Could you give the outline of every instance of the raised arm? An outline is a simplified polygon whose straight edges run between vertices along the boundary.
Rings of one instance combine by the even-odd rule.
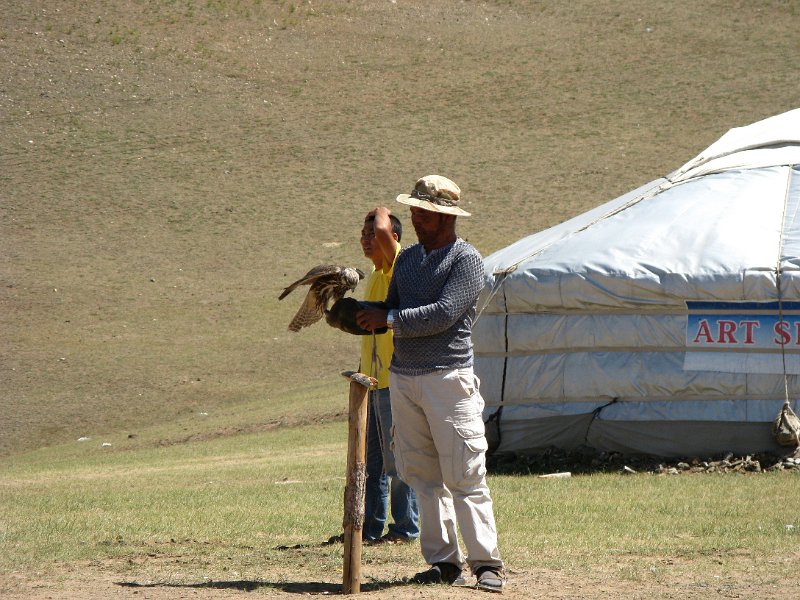
[[[388,208],[380,206],[376,208],[367,215],[375,215],[374,225],[375,245],[383,260],[383,269],[386,270],[393,264],[396,254],[396,241],[392,229],[392,224],[389,217],[391,212]]]

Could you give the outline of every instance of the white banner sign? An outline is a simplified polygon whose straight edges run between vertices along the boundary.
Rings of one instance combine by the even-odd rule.
[[[716,302],[686,301],[688,310],[684,370],[705,370],[744,373],[786,373],[800,374],[800,302]]]

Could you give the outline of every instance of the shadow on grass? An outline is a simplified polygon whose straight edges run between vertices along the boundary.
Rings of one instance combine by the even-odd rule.
[[[210,589],[252,591],[263,588],[269,588],[283,591],[287,593],[306,594],[343,594],[343,584],[323,582],[276,582],[253,580],[216,581],[209,580],[195,583],[151,582],[144,583],[133,581],[125,581],[115,582],[116,586],[138,589],[168,588],[181,589]],[[392,580],[372,580],[360,583],[360,592],[367,592],[383,590],[395,587],[414,585],[407,581],[396,579]],[[312,544],[280,545],[273,549],[281,551],[326,547],[343,543],[343,535],[334,535],[325,541]]]
[[[136,589],[159,588],[194,589],[206,589],[239,590],[248,592],[263,588],[270,588],[280,590],[287,593],[306,594],[342,594],[342,585],[338,584],[322,582],[278,582],[243,580],[235,581],[207,581],[196,583],[176,583],[162,582],[150,583],[128,582],[114,582],[117,586]],[[394,580],[395,581],[373,581],[360,584],[360,591],[367,592],[388,589],[393,587],[411,585],[406,582]]]

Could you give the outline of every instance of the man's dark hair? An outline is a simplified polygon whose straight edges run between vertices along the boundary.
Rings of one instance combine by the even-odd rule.
[[[402,238],[402,224],[398,218],[394,215],[390,213],[389,217],[391,224],[392,228],[392,232],[397,235],[398,243]],[[375,219],[375,215],[370,215],[365,219],[365,223],[374,223]]]

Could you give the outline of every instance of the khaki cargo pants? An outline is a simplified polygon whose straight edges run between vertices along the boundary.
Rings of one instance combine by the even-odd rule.
[[[420,509],[421,531],[420,540],[422,553],[427,563],[448,562],[463,567],[467,563],[473,572],[481,566],[501,566],[492,502],[485,476],[485,452],[487,448],[482,417],[484,402],[479,392],[478,381],[471,367],[418,376],[390,373],[390,387],[393,422],[395,457],[399,474],[416,492]],[[466,561],[458,544],[457,527],[460,531],[467,553]]]

